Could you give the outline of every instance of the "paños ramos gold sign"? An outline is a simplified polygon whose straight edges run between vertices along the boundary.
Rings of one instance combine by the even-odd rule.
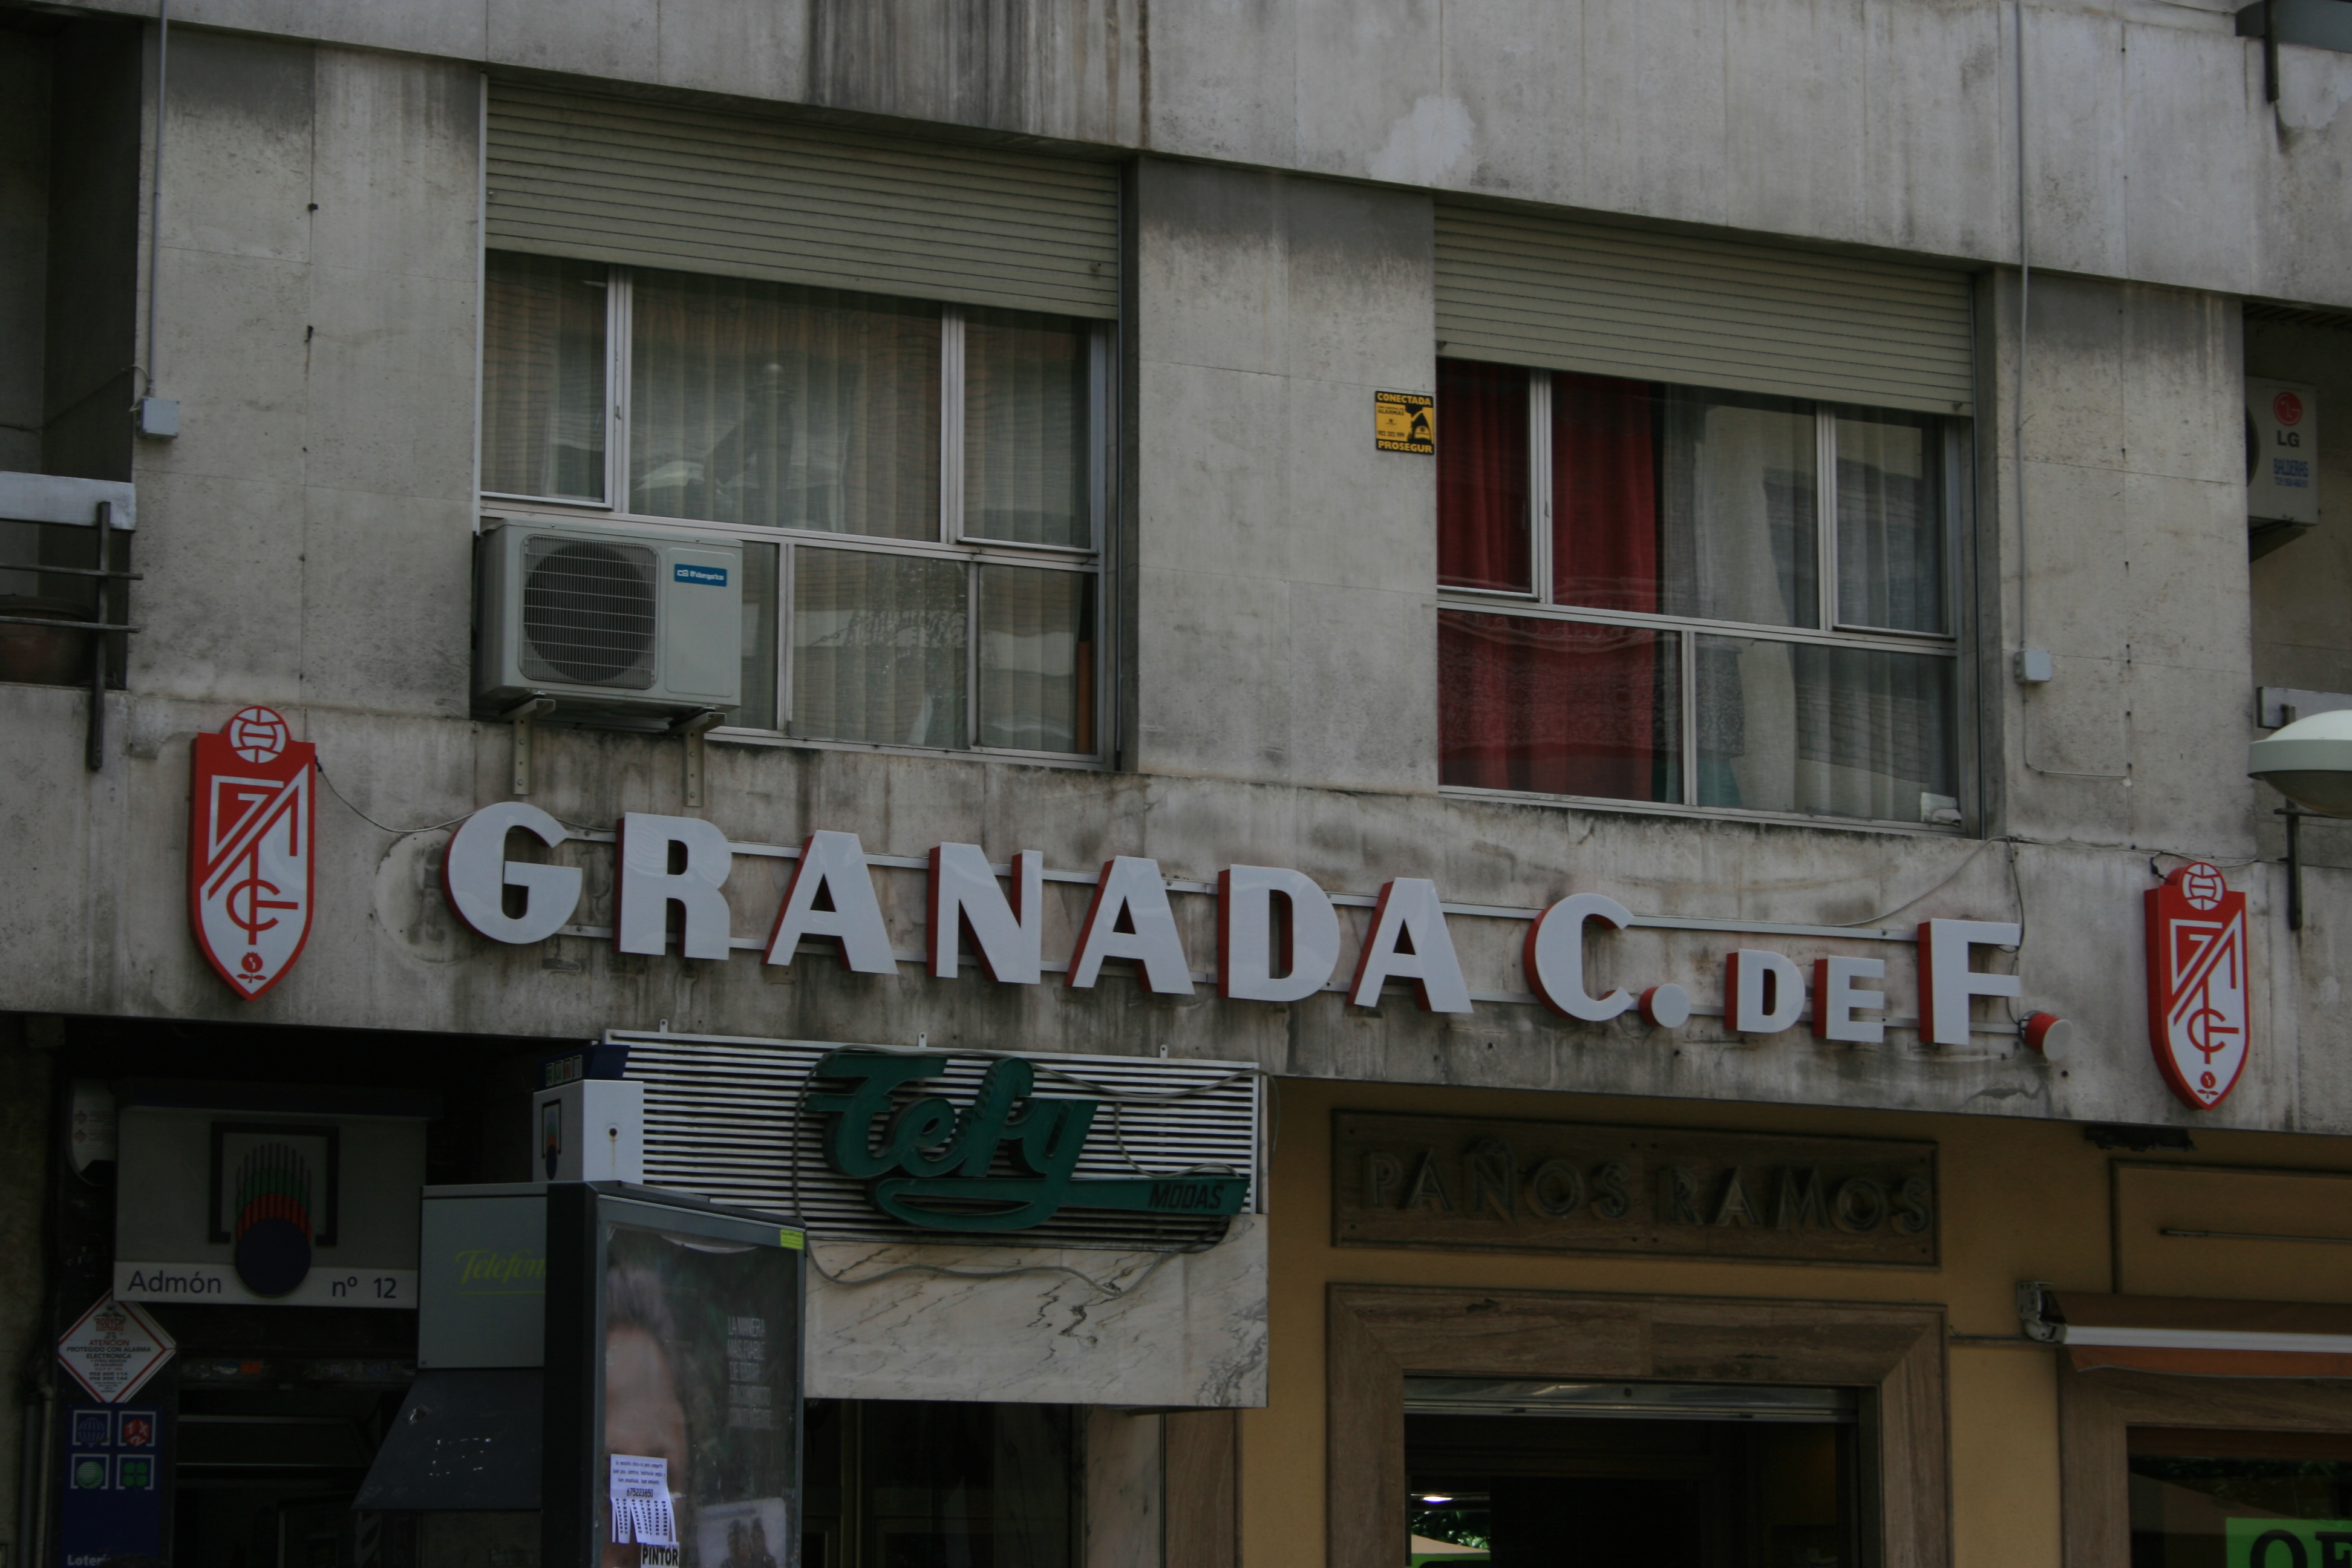
[[[1338,1246],[1637,1254],[1934,1268],[1938,1260],[1938,1201],[1935,1143],[1339,1111],[1333,1122],[1333,1242]]]

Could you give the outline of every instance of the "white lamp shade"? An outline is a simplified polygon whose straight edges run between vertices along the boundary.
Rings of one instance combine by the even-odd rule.
[[[2271,784],[2292,802],[2312,812],[2336,817],[2352,817],[2352,710],[2320,713],[2288,725],[2249,746],[2249,773]]]

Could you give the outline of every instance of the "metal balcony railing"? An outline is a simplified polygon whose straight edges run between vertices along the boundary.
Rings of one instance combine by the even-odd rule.
[[[86,620],[0,613],[0,625],[27,625],[60,631],[81,631],[91,634],[85,762],[90,772],[103,768],[105,694],[112,637],[143,629],[127,619],[127,591],[116,585],[142,579],[130,566],[136,520],[135,490],[130,483],[0,471],[0,521],[97,530],[92,567],[0,560],[0,571],[19,571],[38,575],[96,579],[95,613]]]

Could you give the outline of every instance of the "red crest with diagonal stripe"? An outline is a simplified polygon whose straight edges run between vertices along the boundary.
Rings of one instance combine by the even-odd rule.
[[[2229,890],[2218,868],[2197,861],[2172,872],[2161,887],[2146,893],[2150,1036],[2158,1067],[2176,1095],[2194,1109],[2212,1109],[2230,1093],[2246,1064],[2251,1034],[2249,959],[2245,894]]]
[[[292,740],[286,720],[270,709],[251,706],[237,712],[219,733],[198,735],[194,741],[189,856],[191,917],[194,936],[209,962],[234,991],[248,999],[265,994],[292,967],[308,938],[313,902],[314,744]]]

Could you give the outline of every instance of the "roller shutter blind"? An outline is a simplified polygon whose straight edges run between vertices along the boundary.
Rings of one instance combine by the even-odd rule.
[[[1437,335],[1447,356],[1942,414],[1972,412],[1972,355],[1969,279],[1958,270],[1674,234],[1502,209],[1441,202],[1435,214]]]
[[[494,248],[1097,318],[1117,314],[1117,171],[1108,163],[812,126],[499,84],[491,88],[486,187],[487,244]]]

